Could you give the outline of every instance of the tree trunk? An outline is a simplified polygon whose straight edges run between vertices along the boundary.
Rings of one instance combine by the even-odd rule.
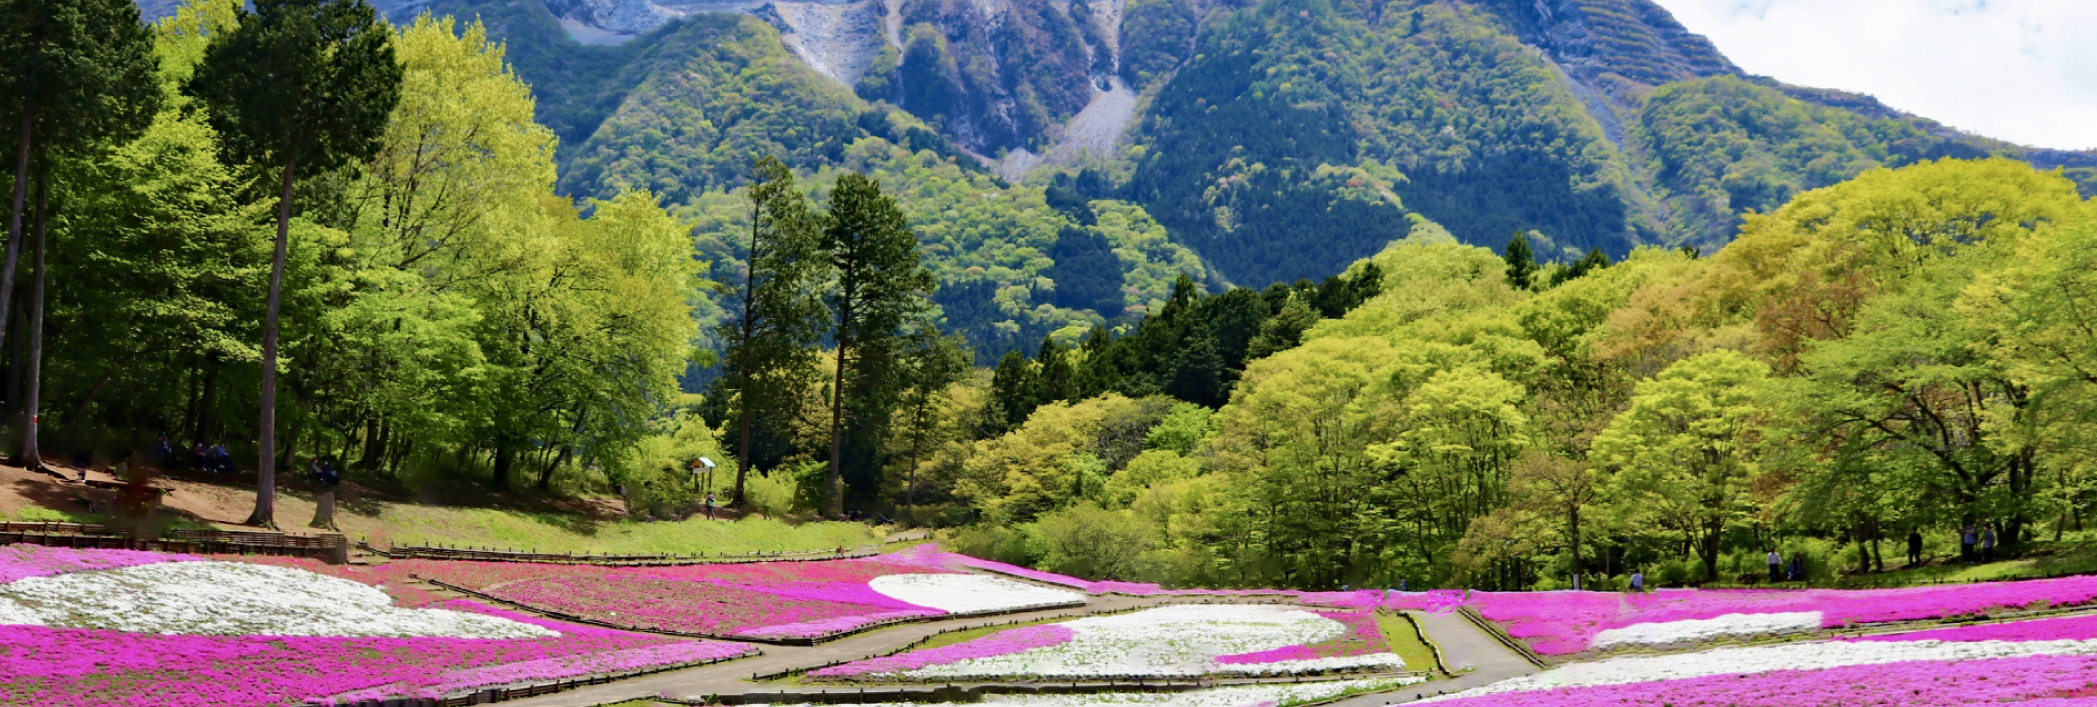
[[[23,337],[17,336],[9,340],[7,345],[11,348],[8,367],[6,373],[7,377],[4,404],[0,406],[8,420],[12,420],[22,412],[23,388],[23,379],[26,369],[27,351]],[[5,321],[0,323],[14,331],[23,331],[27,329],[27,312],[12,310],[6,313]]]
[[[493,456],[491,484],[497,491],[507,491],[509,484],[509,473],[512,465],[514,454],[513,448],[506,436],[498,436]]]
[[[22,237],[23,220],[28,184],[28,176],[35,112],[33,108],[25,109],[20,118],[17,157],[9,228],[5,247],[4,258],[0,258],[0,314],[11,313],[14,278]],[[5,331],[0,329],[0,343],[5,343]],[[9,399],[8,404],[13,405],[18,401]]]
[[[1697,545],[1698,555],[1704,566],[1706,580],[1715,582],[1719,579],[1716,569],[1722,528],[1707,528],[1703,537],[1698,539]]]
[[[246,524],[274,528],[275,414],[278,344],[279,334],[281,295],[288,244],[288,225],[296,164],[296,160],[287,160],[283,174],[277,218],[277,231],[271,273],[266,301],[262,358],[256,505]]]
[[[834,519],[842,519],[841,458],[842,451],[841,438],[842,405],[847,349],[840,335],[837,350],[836,376],[833,386],[830,444],[831,448],[830,462],[827,474],[827,515]]]
[[[313,520],[309,523],[309,527],[336,530],[336,526],[333,518],[337,487],[324,484],[316,498],[316,511]]]
[[[46,268],[48,166],[37,179],[35,256],[29,327],[27,333],[26,388],[24,399],[24,417],[22,463],[25,468],[34,469],[42,467],[38,442],[40,418],[40,369],[42,345],[42,328],[44,313]]]
[[[743,315],[741,324],[742,338],[737,373],[741,380],[738,397],[740,437],[735,484],[730,504],[740,510],[747,510],[745,492],[747,473],[754,459],[752,451],[754,416],[752,405],[751,381],[755,379],[750,367],[750,344],[758,314],[755,310],[754,287],[763,211],[761,205],[753,204],[750,248],[746,257]]]
[[[212,399],[214,395],[216,378],[219,370],[214,361],[207,358],[198,406],[198,413],[192,439],[193,445],[204,445],[211,441],[207,434],[209,430]]]

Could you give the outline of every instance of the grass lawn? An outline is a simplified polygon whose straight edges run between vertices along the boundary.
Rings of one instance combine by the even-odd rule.
[[[1436,662],[1433,649],[1420,638],[1412,623],[1402,616],[1392,613],[1376,612],[1379,627],[1391,651],[1404,659],[1407,670],[1425,672],[1436,671]]]
[[[836,522],[789,523],[773,519],[709,520],[699,517],[677,521],[598,520],[578,515],[503,509],[434,506],[382,503],[374,514],[356,513],[338,514],[338,526],[352,538],[369,537],[375,546],[439,543],[455,546],[480,546],[506,549],[588,553],[731,553],[852,548],[879,542],[883,536],[876,527],[860,523]]]
[[[2060,542],[2046,540],[2028,543],[2022,557],[1981,564],[1967,565],[1960,563],[1956,557],[1925,557],[1923,565],[1912,568],[1894,564],[1891,543],[1886,551],[1888,572],[1844,575],[1836,584],[1845,588],[1892,587],[1935,582],[1967,582],[2009,580],[2069,574],[2097,574],[2097,539],[2091,531],[2068,533]],[[1846,553],[1842,560],[1854,562],[1854,553]]]

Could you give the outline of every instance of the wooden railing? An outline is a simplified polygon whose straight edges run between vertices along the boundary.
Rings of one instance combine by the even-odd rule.
[[[124,549],[197,554],[257,554],[308,557],[335,564],[347,563],[349,544],[344,536],[337,534],[307,536],[253,531],[177,530],[165,538],[134,538],[102,525],[52,522],[0,522],[0,544],[20,543],[83,549]]]
[[[547,553],[486,548],[427,546],[395,546],[384,550],[367,546],[373,552],[397,559],[415,559],[621,566],[658,566],[771,562],[815,561],[867,557],[879,554],[876,546],[868,546],[842,551],[785,551],[731,554],[727,553],[599,554]]]

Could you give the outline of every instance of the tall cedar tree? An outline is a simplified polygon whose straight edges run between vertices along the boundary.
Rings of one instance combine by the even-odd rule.
[[[160,98],[150,32],[140,22],[137,7],[127,0],[16,0],[0,4],[0,102],[0,109],[17,126],[14,180],[5,253],[0,258],[0,321],[10,320],[15,271],[22,239],[32,154],[71,152],[104,141],[126,141],[136,136],[159,110]],[[0,326],[0,344],[5,342],[5,328]]]
[[[1038,366],[1037,388],[1039,404],[1045,404],[1074,400],[1078,399],[1076,377],[1069,354],[1051,335],[1043,339],[1037,351],[1036,361]]]
[[[904,513],[902,517],[905,522],[914,522],[912,510],[915,504],[916,476],[926,444],[937,431],[940,416],[938,408],[949,387],[963,378],[971,370],[972,358],[965,338],[957,334],[944,336],[930,321],[920,322],[904,346],[901,364],[903,382],[900,401],[909,445],[905,473]]]
[[[836,370],[831,394],[830,455],[826,486],[826,513],[835,519],[843,516],[842,462],[845,413],[848,391],[874,387],[891,372],[894,358],[889,345],[903,323],[922,308],[934,284],[931,274],[921,265],[917,239],[909,229],[905,215],[893,199],[883,194],[877,181],[862,174],[842,174],[833,190],[820,247],[836,278],[828,296],[834,323]]]
[[[277,351],[280,304],[294,182],[301,170],[316,175],[376,155],[388,117],[399,99],[403,70],[396,61],[389,30],[363,0],[255,0],[253,13],[243,9],[235,29],[214,37],[186,90],[202,101],[232,160],[258,172],[278,169],[281,182],[276,221],[277,230],[265,312],[262,358],[256,506],[248,524],[273,525]]]
[[[818,369],[815,347],[828,323],[818,285],[825,279],[824,261],[818,257],[821,222],[797,187],[791,170],[774,157],[766,156],[752,162],[753,183],[748,192],[751,222],[745,276],[733,318],[718,327],[727,347],[728,376],[722,380],[722,390],[735,392],[739,433],[738,462],[731,504],[744,506],[746,476],[756,459],[753,429],[760,412],[795,403]]]
[[[1533,276],[1538,267],[1534,259],[1532,246],[1525,234],[1517,233],[1507,244],[1503,258],[1506,264],[1506,274],[1507,282],[1516,289],[1526,290],[1531,288]]]
[[[994,414],[985,422],[987,436],[994,436],[1019,427],[1031,414],[1038,405],[1038,384],[1034,365],[1018,350],[1007,351],[993,370],[990,393],[995,406]]]

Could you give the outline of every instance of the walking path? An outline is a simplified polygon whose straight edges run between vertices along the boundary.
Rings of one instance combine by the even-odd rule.
[[[1085,606],[978,618],[908,624],[873,631],[813,646],[762,646],[762,655],[719,664],[659,673],[596,686],[502,703],[519,707],[586,707],[663,696],[694,700],[714,695],[801,693],[850,693],[857,688],[837,686],[796,686],[752,683],[752,675],[765,675],[888,654],[921,639],[946,631],[1145,608],[1174,603],[1174,597],[1141,597],[1108,595],[1091,597]],[[1353,697],[1337,703],[1338,707],[1374,707],[1410,701],[1425,696],[1453,692],[1535,672],[1539,669],[1458,614],[1415,613],[1431,639],[1439,645],[1450,668],[1458,673],[1453,679],[1437,680],[1389,692]]]

